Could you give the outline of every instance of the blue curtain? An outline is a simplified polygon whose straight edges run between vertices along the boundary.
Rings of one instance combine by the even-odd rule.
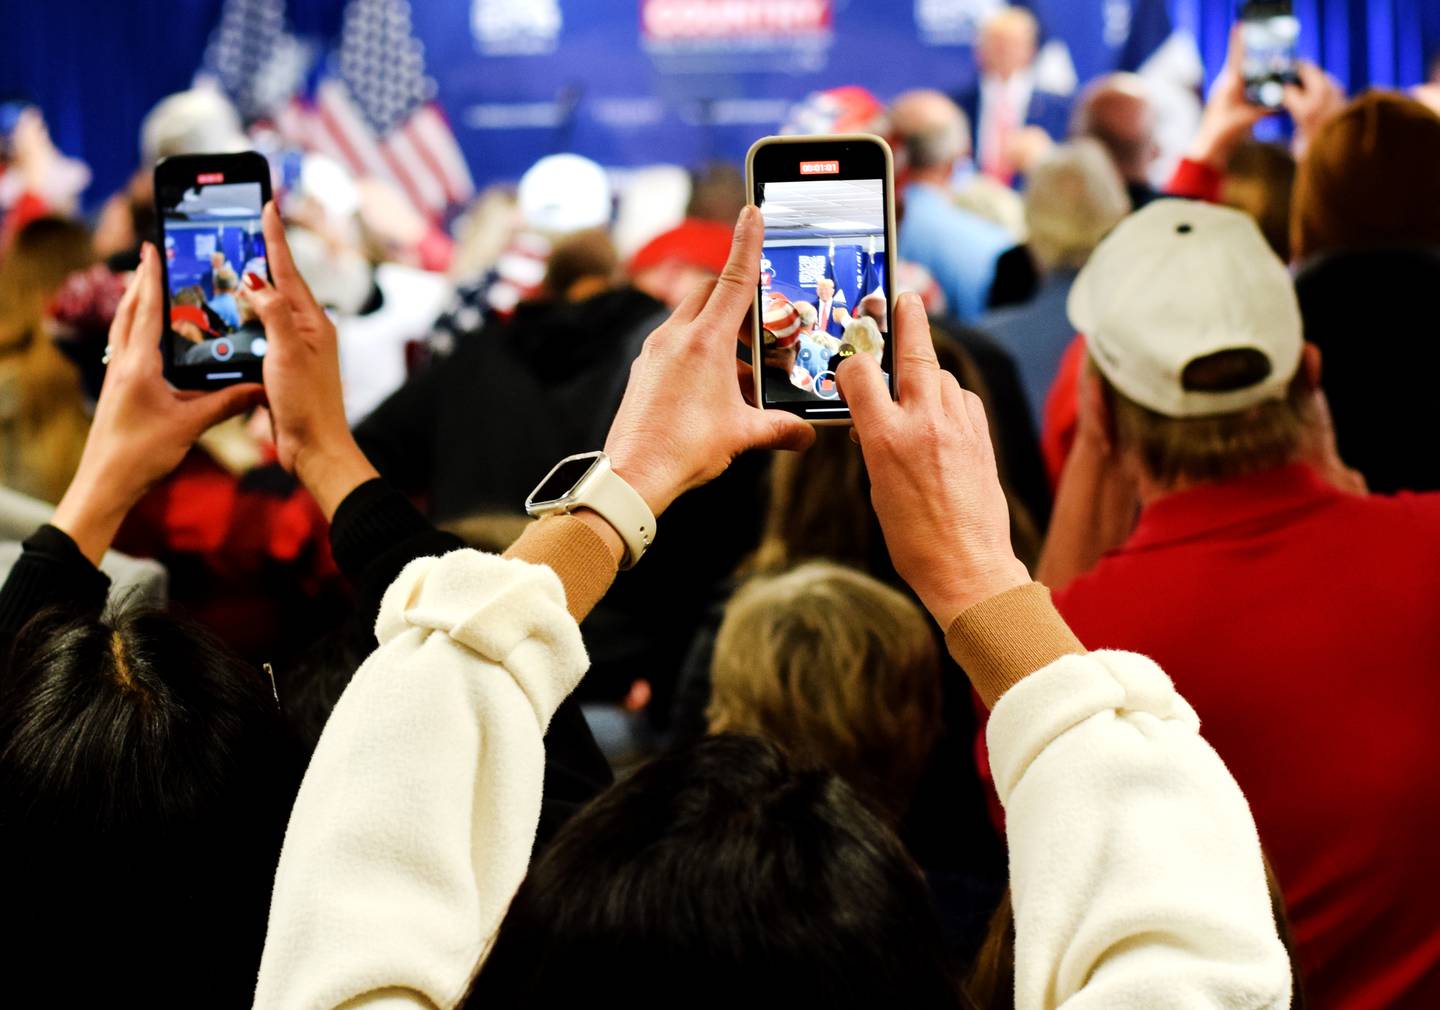
[[[1301,54],[1334,74],[1351,93],[1370,87],[1409,87],[1424,80],[1427,63],[1440,52],[1440,3],[1435,0],[1293,0],[1295,13],[1301,22]],[[1230,28],[1239,5],[1223,0],[1172,0],[1174,18],[1177,26],[1191,31],[1199,42],[1208,77],[1212,78],[1224,62]]]
[[[95,177],[85,199],[92,209],[125,183],[138,164],[138,128],[146,112],[163,96],[188,87],[200,63],[210,33],[219,20],[222,0],[0,0],[0,99],[23,98],[41,106],[59,149],[87,161]],[[344,0],[288,0],[287,14],[296,31],[314,37],[332,37],[338,32]]]
[[[95,175],[86,199],[92,208],[123,184],[138,163],[138,127],[146,111],[161,97],[190,84],[224,0],[0,0],[0,99],[23,96],[40,104],[61,149],[87,161]],[[1293,0],[1302,24],[1302,50],[1355,91],[1370,85],[1409,86],[1423,79],[1426,61],[1440,51],[1440,0]],[[1213,76],[1223,61],[1236,0],[1168,0],[1176,24],[1195,33],[1209,73]],[[297,33],[315,40],[333,39],[338,31],[345,0],[288,0],[287,15]],[[1140,21],[1158,12],[1153,0],[1128,0],[1133,15]],[[432,4],[466,5],[467,0],[425,0]],[[633,10],[634,0],[604,0]],[[1104,0],[1105,11],[1126,0]],[[624,54],[626,59],[643,59],[638,50]],[[1068,5],[1079,0],[1053,0]]]

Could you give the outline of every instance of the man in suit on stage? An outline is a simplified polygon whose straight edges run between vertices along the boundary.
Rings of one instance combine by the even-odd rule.
[[[993,14],[981,26],[974,49],[980,84],[955,98],[973,126],[973,144],[979,168],[988,176],[1009,186],[1023,166],[1017,163],[1018,152],[1043,140],[1036,131],[1041,131],[1052,140],[1065,137],[1070,111],[1070,99],[1038,88],[1034,68],[1038,45],[1039,28],[1033,13],[1022,7],[1006,7]]]
[[[847,324],[852,320],[846,304],[846,297],[843,291],[838,289],[833,279],[826,277],[821,279],[816,283],[815,320],[811,330],[826,333],[836,338],[841,337]]]

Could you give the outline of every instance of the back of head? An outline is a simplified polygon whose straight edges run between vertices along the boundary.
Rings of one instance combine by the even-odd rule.
[[[948,172],[954,163],[970,155],[970,128],[964,112],[947,96],[936,90],[914,90],[902,94],[891,104],[889,120],[899,159],[898,171],[936,169]]]
[[[1404,247],[1440,246],[1440,124],[1440,117],[1421,103],[1394,93],[1373,91],[1359,97],[1318,131],[1300,164],[1295,184],[1291,231],[1292,254],[1298,260],[1326,253]]]
[[[109,620],[41,615],[29,624],[17,642],[0,695],[0,832],[13,874],[6,891],[31,914],[37,949],[12,963],[38,973],[53,939],[42,923],[60,927],[93,962],[120,965],[151,992],[196,977],[211,978],[217,1004],[231,1002],[231,985],[250,989],[263,940],[270,884],[304,761],[284,728],[265,675],[234,658],[210,633],[158,611],[137,611]]]
[[[746,203],[744,174],[737,166],[726,162],[712,162],[691,174],[691,193],[686,209],[686,218],[696,220],[718,223],[728,228],[732,226]]]
[[[30,222],[16,234],[10,247],[0,259],[0,349],[40,322],[46,305],[68,276],[93,262],[89,232],[82,224],[59,217],[43,217]]]
[[[69,275],[92,262],[90,235],[82,224],[58,218],[40,218],[21,228],[7,254],[0,258],[0,441],[0,482],[13,489],[47,501],[59,500],[78,465],[89,423],[80,372],[54,342],[47,321],[52,301]]]
[[[1290,216],[1297,161],[1283,145],[1249,140],[1238,145],[1228,160],[1219,202],[1246,212],[1255,219],[1268,243],[1282,261],[1290,261]]]
[[[1121,175],[1128,181],[1144,181],[1159,151],[1154,135],[1155,116],[1147,85],[1138,75],[1130,73],[1114,73],[1095,79],[1083,90],[1072,115],[1069,134],[1073,137],[1090,137],[1099,142],[1110,155]]]
[[[1284,464],[1296,453],[1308,422],[1306,391],[1299,368],[1303,343],[1298,305],[1287,270],[1268,247],[1251,217],[1233,209],[1182,200],[1159,200],[1130,216],[1099,246],[1071,289],[1068,306],[1071,321],[1086,337],[1090,358],[1107,386],[1119,448],[1135,451],[1149,476],[1164,485],[1220,480]]]
[[[161,158],[185,154],[234,152],[246,150],[249,144],[241,125],[240,116],[233,105],[217,88],[201,86],[171,95],[160,101],[146,116],[141,125],[140,147],[143,164],[146,168]]]
[[[551,297],[574,301],[581,301],[608,288],[614,283],[619,271],[619,256],[606,230],[595,228],[573,233],[556,242],[547,260],[543,288]]]
[[[929,623],[908,597],[862,573],[826,562],[810,562],[782,575],[760,576],[744,585],[729,602],[717,637],[712,664],[712,697],[707,713],[711,730],[751,733],[777,742],[799,760],[834,770],[894,824],[902,818],[940,732],[941,683],[938,653]]]
[[[719,735],[651,762],[598,799],[568,824],[532,866],[509,909],[488,959],[473,986],[466,1006],[561,1005],[563,1001],[614,997],[636,1008],[740,1005],[746,1002],[847,1008],[960,1006],[960,997],[923,879],[897,839],[834,775],[796,770],[777,747],[754,738]]]
[[[1080,268],[1107,233],[1131,210],[1123,180],[1103,147],[1093,138],[1080,138],[1054,148],[1027,176],[1024,198],[1030,248],[1044,269]]]

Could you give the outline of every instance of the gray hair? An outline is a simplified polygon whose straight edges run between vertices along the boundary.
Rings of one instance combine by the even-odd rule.
[[[1024,197],[1030,248],[1043,269],[1080,268],[1106,234],[1130,212],[1130,203],[1123,180],[1103,145],[1094,139],[1080,138],[1056,147],[1032,169],[1028,177]]]
[[[968,156],[970,128],[965,113],[957,107],[953,118],[947,121],[904,137],[910,165],[915,168],[942,166]]]

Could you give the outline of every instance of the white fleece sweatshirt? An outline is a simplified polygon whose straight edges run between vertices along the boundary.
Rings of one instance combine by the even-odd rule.
[[[549,718],[586,669],[584,650],[559,581],[548,568],[467,551],[411,563],[385,596],[377,627],[381,647],[361,668],[328,721],[293,810],[280,861],[255,1003],[256,1008],[453,1007],[463,995],[530,860],[540,807],[544,734]],[[1198,720],[1153,662],[1117,652],[1064,656],[1007,691],[993,710],[989,731],[991,762],[1007,809],[1017,933],[1017,1008],[1178,1007],[1281,1008],[1289,1006],[1290,970],[1272,921],[1256,832],[1244,798],[1219,759],[1198,735]]]

